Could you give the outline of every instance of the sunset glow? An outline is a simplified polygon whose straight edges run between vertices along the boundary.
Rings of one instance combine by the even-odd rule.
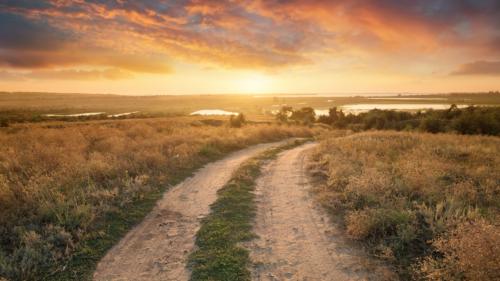
[[[500,2],[495,0],[391,1],[314,1],[298,0],[276,1],[210,1],[192,0],[170,1],[98,1],[16,1],[0,0],[0,91],[31,91],[132,94],[144,95],[162,94],[236,93],[417,93],[488,91],[500,89]]]
[[[245,77],[239,81],[236,81],[236,85],[239,87],[239,91],[236,92],[247,93],[267,93],[272,92],[271,89],[271,83],[272,79],[266,76],[259,74],[254,74],[247,77]]]

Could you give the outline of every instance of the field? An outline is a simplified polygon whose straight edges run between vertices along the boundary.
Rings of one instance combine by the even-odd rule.
[[[226,121],[205,123],[201,117],[166,118],[80,122],[71,123],[59,122],[14,125],[0,130],[0,247],[0,275],[17,280],[38,279],[42,276],[49,279],[57,279],[62,269],[73,274],[81,274],[90,270],[109,247],[132,225],[141,220],[166,188],[187,176],[196,168],[229,152],[257,143],[275,141],[293,136],[308,137],[312,135],[312,130],[304,127],[269,125],[264,124],[248,125],[243,128],[230,128]]]
[[[129,272],[127,278],[154,273],[138,265],[124,270],[119,258],[141,257],[145,265],[156,263],[159,256],[147,255],[149,247],[158,250],[153,254],[179,258],[169,265],[178,269],[157,273],[172,276],[181,271],[192,280],[205,280],[217,276],[230,281],[235,275],[245,280],[272,273],[281,278],[305,276],[389,276],[392,281],[395,270],[401,279],[446,280],[493,280],[498,279],[500,199],[500,156],[498,93],[392,97],[327,97],[311,95],[284,95],[272,97],[224,95],[190,96],[128,96],[26,93],[0,93],[0,276],[14,280],[105,280],[115,272]],[[314,109],[325,110],[335,105],[392,104],[482,104],[490,107],[458,108],[411,113],[381,110],[345,115],[339,112],[318,118],[314,116]],[[293,137],[302,137],[320,140],[271,157],[260,158],[244,150],[237,163],[225,156],[234,151],[261,143],[281,141]],[[144,220],[154,227],[139,228],[148,235],[165,221],[171,222],[168,231],[180,231],[171,237],[155,236],[158,245],[142,247],[143,236],[134,237],[123,247],[126,257],[114,253],[106,260],[107,251]],[[330,254],[326,249],[338,244],[351,254],[342,256],[342,262],[357,268],[354,273],[328,265]],[[245,119],[225,116],[189,116],[190,112],[201,109],[220,109],[244,113]],[[313,187],[297,180],[306,177],[306,155],[312,154]],[[198,181],[184,187],[186,194],[169,191],[195,172]],[[220,158],[225,162],[207,174],[197,169]],[[265,267],[275,260],[293,260],[297,267]],[[275,116],[270,113],[285,104],[294,108],[290,115]],[[49,117],[44,114],[78,114],[88,112],[105,112],[94,116],[69,116]],[[308,201],[305,190],[299,188],[313,188],[314,200]],[[312,204],[325,206],[327,213],[309,209]],[[251,241],[257,233],[267,239],[259,242]],[[155,212],[157,221],[149,222],[147,215]],[[96,267],[110,269],[93,276]],[[261,266],[253,267],[254,258],[263,261]],[[162,209],[156,210],[155,204],[164,200]],[[328,215],[333,220],[331,224],[322,223]],[[116,117],[107,115],[136,112]],[[177,217],[161,216],[175,212]],[[261,201],[263,191],[270,193]]]
[[[445,281],[500,281],[500,0],[441,1],[256,1],[77,0],[0,1],[0,281],[251,281],[304,280]]]
[[[426,96],[380,96],[372,97],[350,96],[292,95],[271,95],[263,96],[241,95],[210,95],[130,96],[87,94],[29,93],[12,93],[0,92],[0,125],[6,125],[10,123],[48,121],[58,119],[69,121],[95,119],[118,119],[116,118],[106,118],[107,115],[136,112],[132,117],[140,118],[149,117],[185,115],[200,109],[221,109],[229,111],[240,112],[255,118],[268,120],[274,118],[269,114],[284,105],[295,108],[310,107],[323,111],[335,106],[366,104],[414,104],[426,104],[449,105],[453,104],[468,105],[481,105],[496,106],[500,105],[500,94],[496,93],[470,94],[449,94]],[[92,116],[76,118],[46,117],[45,114],[74,114],[87,112],[104,112],[103,116]]]
[[[500,140],[496,137],[474,136],[461,136],[450,134],[404,133],[390,132],[367,132],[338,137],[332,136],[325,139],[313,154],[315,162],[311,169],[321,184],[315,190],[316,197],[344,227],[348,236],[366,244],[373,254],[395,265],[403,279],[420,278],[427,280],[499,280],[498,266],[500,262],[500,229],[498,224],[500,217],[500,155]]]

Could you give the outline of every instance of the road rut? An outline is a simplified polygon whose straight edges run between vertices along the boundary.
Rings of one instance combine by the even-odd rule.
[[[387,280],[387,276],[382,277],[366,259],[366,255],[352,247],[343,237],[339,229],[328,220],[328,216],[311,197],[306,172],[306,152],[316,145],[309,143],[281,153],[276,160],[271,162],[263,168],[263,174],[257,181],[256,191],[257,213],[254,231],[259,237],[246,245],[250,250],[250,255],[253,262],[252,275],[252,280]]]
[[[200,219],[206,216],[210,210],[209,206],[216,200],[216,193],[230,178],[233,172],[246,160],[270,148],[284,144],[284,142],[257,145],[234,153],[222,160],[207,165],[191,177],[166,192],[163,197],[141,223],[135,227],[114,247],[107,254],[99,263],[94,274],[94,280],[173,280],[180,281],[189,279],[189,272],[186,268],[186,263],[189,253],[193,250],[195,235],[200,225]]]

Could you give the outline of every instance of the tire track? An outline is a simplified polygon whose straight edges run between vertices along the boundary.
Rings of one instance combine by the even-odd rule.
[[[251,258],[253,262],[252,275],[252,280],[388,280],[389,276],[382,276],[388,272],[369,262],[365,254],[348,243],[339,230],[328,219],[327,214],[314,202],[309,193],[309,185],[305,167],[307,151],[317,145],[309,143],[281,153],[277,159],[269,163],[263,170],[263,174],[257,182],[256,190],[257,198],[257,215],[254,230],[258,238],[247,244],[251,252]]]
[[[234,153],[223,159],[207,165],[191,177],[167,191],[150,214],[138,225],[131,230],[116,246],[111,249],[99,263],[94,274],[94,280],[173,280],[180,281],[189,279],[190,274],[186,267],[187,258],[194,246],[195,235],[200,225],[199,220],[207,215],[210,210],[209,206],[216,200],[216,192],[228,181],[235,170],[246,160],[270,148],[276,147],[285,143],[285,141],[276,143],[260,144]]]

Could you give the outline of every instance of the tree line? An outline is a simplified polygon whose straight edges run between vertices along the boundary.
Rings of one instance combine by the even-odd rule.
[[[350,129],[354,131],[358,131],[374,129],[381,130],[418,130],[431,133],[448,132],[453,132],[464,134],[500,135],[500,107],[485,107],[471,106],[464,108],[458,108],[454,103],[448,109],[442,110],[434,110],[411,112],[375,109],[362,113],[356,115],[351,113],[346,114],[342,110],[335,107],[329,109],[329,115],[324,115],[316,116],[313,108],[307,107],[296,110],[289,106],[282,107],[276,115],[277,120],[281,122],[293,122],[308,125],[315,123],[327,124],[333,128],[342,129]]]

